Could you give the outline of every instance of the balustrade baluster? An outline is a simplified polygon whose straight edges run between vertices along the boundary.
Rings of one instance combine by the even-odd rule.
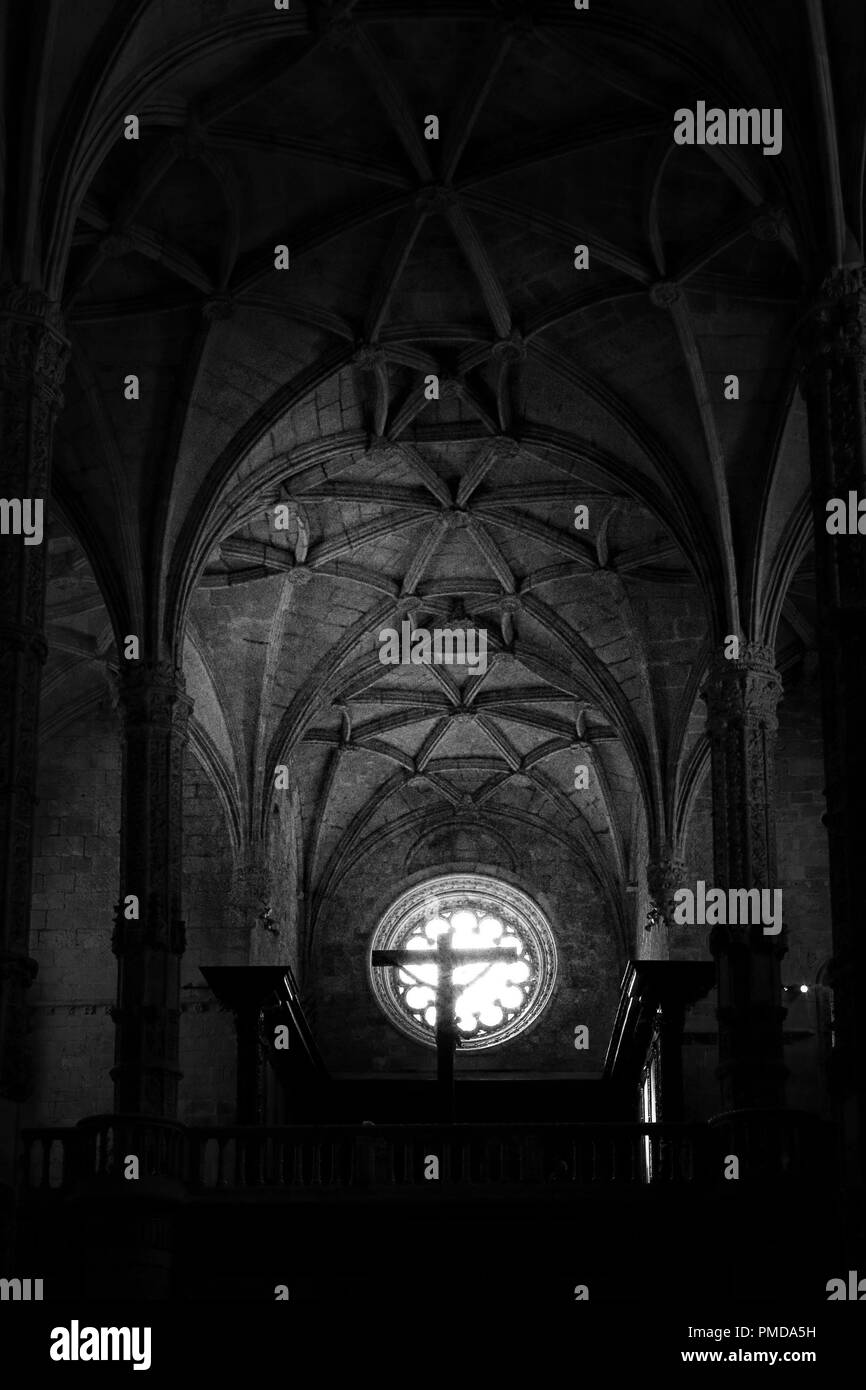
[[[396,1157],[397,1137],[395,1133],[379,1139],[376,1144],[377,1156],[377,1167],[384,1161],[385,1170],[384,1181],[386,1185],[393,1186],[397,1185],[396,1164]]]
[[[183,1174],[184,1180],[194,1186],[201,1185],[201,1138],[194,1130],[187,1135],[185,1170]]]
[[[234,1171],[234,1185],[240,1187],[245,1187],[247,1183],[247,1163],[248,1159],[246,1139],[244,1134],[240,1133],[235,1137],[234,1146],[234,1152],[235,1156]]]
[[[413,1140],[405,1137],[402,1142],[403,1165],[402,1178],[404,1185],[413,1185],[419,1180],[416,1165],[415,1148]],[[423,1170],[420,1178],[423,1180]]]
[[[302,1187],[304,1183],[303,1170],[303,1152],[301,1143],[296,1137],[292,1143],[292,1172],[290,1181],[293,1187]]]
[[[285,1185],[285,1136],[281,1133],[274,1136],[273,1147],[273,1181],[275,1186],[281,1187]]]

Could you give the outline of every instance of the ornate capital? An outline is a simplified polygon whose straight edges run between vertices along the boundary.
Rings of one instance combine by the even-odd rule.
[[[863,267],[839,268],[825,277],[806,315],[800,337],[804,363],[800,386],[806,396],[817,383],[821,371],[851,363],[861,372],[866,370],[866,274]]]
[[[862,294],[866,288],[866,271],[863,266],[834,268],[822,281],[820,296],[822,301],[831,304],[838,304],[856,295]]]
[[[61,390],[69,353],[60,305],[47,299],[41,292],[24,285],[8,284],[0,289],[0,391],[36,389],[57,410],[62,404]]]
[[[0,315],[8,314],[25,319],[40,321],[45,327],[62,334],[64,330],[64,323],[60,304],[47,298],[42,291],[28,285],[8,283],[0,287]]]
[[[229,901],[229,907],[237,922],[245,930],[252,931],[258,926],[273,930],[273,914],[270,878],[267,867],[262,859],[253,855],[234,867]]]
[[[670,926],[673,922],[673,915],[675,907],[674,894],[682,885],[686,867],[684,862],[671,851],[652,858],[647,864],[646,877],[648,891],[657,925]]]
[[[182,671],[165,662],[123,662],[118,675],[119,700],[127,729],[171,729],[175,722],[174,711],[178,704],[178,722],[186,726],[191,705],[184,695]]]
[[[720,654],[715,657],[702,693],[707,705],[708,729],[711,735],[715,732],[725,732],[733,725],[756,722],[772,733],[777,729],[776,708],[783,689],[781,679],[776,669],[773,649],[754,643],[747,643],[739,659],[727,659]]]

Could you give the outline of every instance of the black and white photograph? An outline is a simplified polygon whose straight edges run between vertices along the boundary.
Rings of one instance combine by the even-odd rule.
[[[221,1370],[293,1377],[303,1333],[360,1317],[372,1383],[399,1384],[416,1364],[456,1380],[471,1342],[504,1368],[520,1341],[535,1347],[537,1376],[659,1374],[696,1364],[804,1364],[833,1384],[865,1334],[866,1202],[866,608],[866,7],[861,0],[0,0],[0,1379],[219,1378]],[[376,1369],[377,1348],[409,1332],[416,1360]]]

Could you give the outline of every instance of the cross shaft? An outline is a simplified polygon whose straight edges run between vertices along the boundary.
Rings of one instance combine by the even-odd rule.
[[[436,1002],[437,1079],[439,1087],[442,1118],[447,1122],[454,1121],[454,1054],[457,1041],[454,972],[461,965],[479,963],[491,964],[518,957],[520,948],[516,945],[460,949],[453,946],[451,930],[440,934],[435,947],[418,950],[398,949],[373,951],[371,959],[373,967],[402,967],[411,965],[435,964],[439,967],[437,983],[434,987]]]

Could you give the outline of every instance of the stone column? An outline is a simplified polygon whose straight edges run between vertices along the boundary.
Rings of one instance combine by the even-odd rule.
[[[771,649],[748,643],[739,659],[715,658],[704,691],[711,748],[715,888],[776,889],[775,791],[774,750],[777,726],[776,707],[783,688]],[[781,1004],[780,961],[785,952],[784,933],[768,937],[760,924],[713,927],[709,946],[716,963],[719,1036],[719,1076],[724,1110],[783,1106],[787,1070],[784,1064],[782,1026],[786,1011]]]
[[[54,420],[62,404],[61,390],[68,351],[58,307],[47,302],[41,294],[24,286],[7,286],[0,290],[0,492],[5,503],[42,502],[43,534],[38,543],[26,544],[23,534],[0,534],[0,1095],[20,1101],[28,1091],[23,998],[36,969],[28,953],[32,867],[32,832],[35,792],[40,679],[47,650],[43,631],[47,544],[45,537]],[[16,507],[4,518],[11,529]]]
[[[862,1189],[866,1164],[866,1011],[861,994],[866,976],[866,900],[862,879],[866,840],[866,517],[854,534],[829,535],[827,504],[833,498],[843,499],[847,513],[850,492],[861,502],[866,494],[866,276],[862,269],[837,271],[826,279],[804,333],[805,364],[800,383],[808,408],[822,694],[833,943],[833,957],[828,976],[834,992],[835,1046],[829,1062],[829,1081],[843,1129],[847,1181]]]
[[[38,968],[29,951],[32,873],[32,843],[37,761],[40,677],[47,651],[43,630],[46,572],[48,504],[53,426],[62,404],[61,391],[68,352],[59,309],[30,287],[7,284],[0,289],[0,496],[3,506],[0,540],[0,1268],[5,1274],[11,1259],[13,1191],[18,1105],[30,1092],[26,991]],[[39,509],[41,503],[42,534],[37,543]]]
[[[115,1109],[120,1113],[176,1118],[179,1076],[179,962],[186,945],[181,910],[183,757],[191,703],[183,692],[181,674],[164,664],[141,662],[122,668],[119,681],[123,726],[123,757],[120,896],[112,947],[118,959],[118,1005],[114,1012],[117,1029],[114,1067]]]

